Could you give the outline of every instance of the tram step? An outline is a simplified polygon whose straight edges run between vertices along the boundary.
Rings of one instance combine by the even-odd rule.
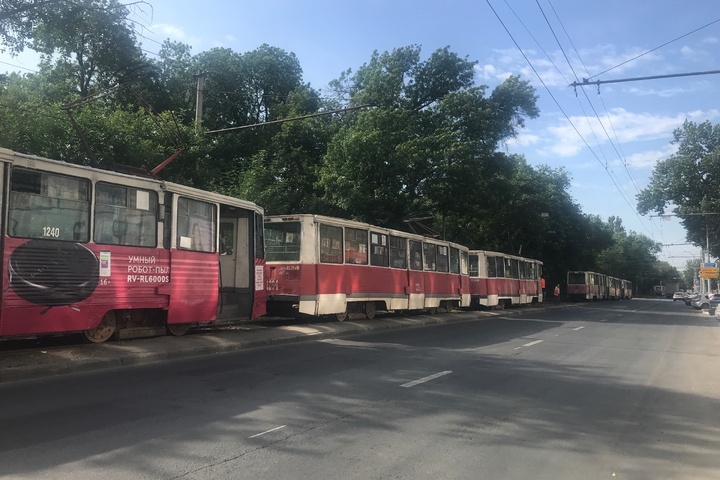
[[[126,339],[158,336],[162,336],[167,334],[166,327],[134,327],[132,328],[128,328],[122,329],[117,332],[118,338],[119,340]]]

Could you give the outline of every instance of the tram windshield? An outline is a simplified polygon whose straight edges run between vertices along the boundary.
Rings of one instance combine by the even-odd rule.
[[[89,240],[90,184],[87,180],[68,176],[19,168],[15,168],[12,173],[9,212],[9,234],[14,237],[36,238],[85,242]]]
[[[300,222],[285,222],[271,223],[265,223],[266,261],[300,261]]]
[[[568,277],[568,284],[584,284],[586,283],[585,274],[584,272],[569,272]]]

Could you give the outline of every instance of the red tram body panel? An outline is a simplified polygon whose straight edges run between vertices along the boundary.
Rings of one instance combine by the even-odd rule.
[[[164,329],[179,334],[195,323],[258,317],[265,313],[264,268],[264,248],[261,209],[252,203],[172,183],[59,162],[0,149],[2,185],[2,302],[0,310],[0,336],[36,335],[63,332],[84,332],[90,341],[104,341],[119,330]]]
[[[299,313],[309,315],[336,315],[343,320],[348,313],[360,313],[372,318],[376,310],[417,310],[469,305],[469,285],[467,273],[467,248],[451,243],[347,220],[307,214],[286,216],[268,216],[265,220],[265,231],[267,242],[267,282],[268,310],[272,313]]]
[[[584,301],[630,299],[632,298],[632,284],[629,280],[622,279],[591,271],[569,271],[567,275],[567,296],[572,301]]]
[[[502,308],[513,305],[525,305],[544,301],[544,293],[541,286],[542,268],[543,262],[536,260],[497,252],[478,250],[471,250],[469,254],[470,274],[470,291],[473,306],[479,306],[491,308]]]

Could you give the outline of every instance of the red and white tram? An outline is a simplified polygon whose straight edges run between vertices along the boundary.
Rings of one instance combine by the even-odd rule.
[[[263,210],[253,203],[172,183],[59,162],[0,149],[0,173],[2,189],[2,304],[0,310],[0,336],[32,335],[59,332],[83,332],[88,341],[103,342],[117,332],[126,337],[165,333],[182,334],[194,323],[255,318],[265,313],[263,226]]]
[[[543,294],[541,282],[543,264],[541,261],[497,252],[477,250],[470,250],[469,255],[470,289],[473,306],[480,306],[498,309],[517,304],[524,305],[543,301]]]
[[[588,271],[569,271],[567,275],[567,296],[571,301],[592,300],[606,299],[606,291],[607,279],[606,275]]]
[[[567,277],[567,294],[569,299],[573,301],[596,300],[604,300],[631,299],[633,295],[631,282],[627,280],[590,271],[569,271]]]
[[[633,298],[633,291],[632,282],[622,279],[619,281],[621,282],[620,293],[620,298],[628,300]]]
[[[362,314],[368,318],[374,318],[376,310],[430,310],[469,305],[468,249],[460,245],[343,219],[308,214],[283,216],[269,216],[264,219],[267,250],[267,282],[268,310],[270,314],[298,313],[316,316],[333,315],[343,321],[350,314]]]

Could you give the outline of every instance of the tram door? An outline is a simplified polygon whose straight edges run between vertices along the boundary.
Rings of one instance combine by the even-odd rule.
[[[217,316],[218,320],[250,319],[253,303],[253,288],[254,262],[251,263],[253,253],[252,246],[253,237],[251,232],[253,213],[239,208],[221,205],[220,218],[220,299]]]

